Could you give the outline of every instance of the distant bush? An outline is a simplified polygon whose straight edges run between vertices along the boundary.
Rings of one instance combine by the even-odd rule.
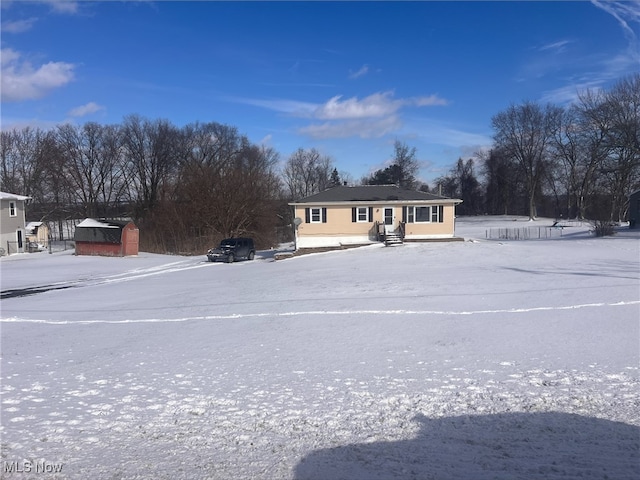
[[[611,236],[615,234],[615,225],[610,221],[601,220],[597,220],[594,224],[594,232],[596,236],[600,237],[607,236]]]

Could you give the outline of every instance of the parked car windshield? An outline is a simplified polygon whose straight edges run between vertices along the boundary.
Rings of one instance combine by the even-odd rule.
[[[234,240],[223,240],[220,245],[220,246],[225,247],[232,247],[236,245],[236,241]]]

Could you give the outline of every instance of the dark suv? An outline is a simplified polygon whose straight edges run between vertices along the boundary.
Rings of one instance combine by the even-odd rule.
[[[207,254],[208,260],[213,263],[217,260],[223,260],[228,263],[232,263],[237,259],[243,258],[249,260],[253,260],[255,255],[254,241],[250,238],[228,238],[221,241],[220,245],[216,248],[210,249]]]

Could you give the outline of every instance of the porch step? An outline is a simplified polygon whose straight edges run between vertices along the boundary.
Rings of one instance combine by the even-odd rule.
[[[401,236],[399,234],[395,233],[387,233],[384,240],[385,242],[385,246],[392,246],[401,245],[403,244],[403,240]]]

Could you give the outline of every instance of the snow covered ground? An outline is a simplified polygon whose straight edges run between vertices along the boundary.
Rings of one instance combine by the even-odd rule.
[[[458,218],[456,232],[465,242],[407,244],[397,247],[372,246],[273,261],[273,251],[260,252],[255,261],[213,265],[204,258],[142,254],[128,258],[76,257],[70,252],[15,255],[1,259],[1,478],[137,479],[559,479],[640,479],[640,235],[625,229],[609,238],[594,238],[585,226],[568,227],[552,239],[520,241],[485,240],[488,227],[551,226],[551,221],[530,222],[512,217]]]

